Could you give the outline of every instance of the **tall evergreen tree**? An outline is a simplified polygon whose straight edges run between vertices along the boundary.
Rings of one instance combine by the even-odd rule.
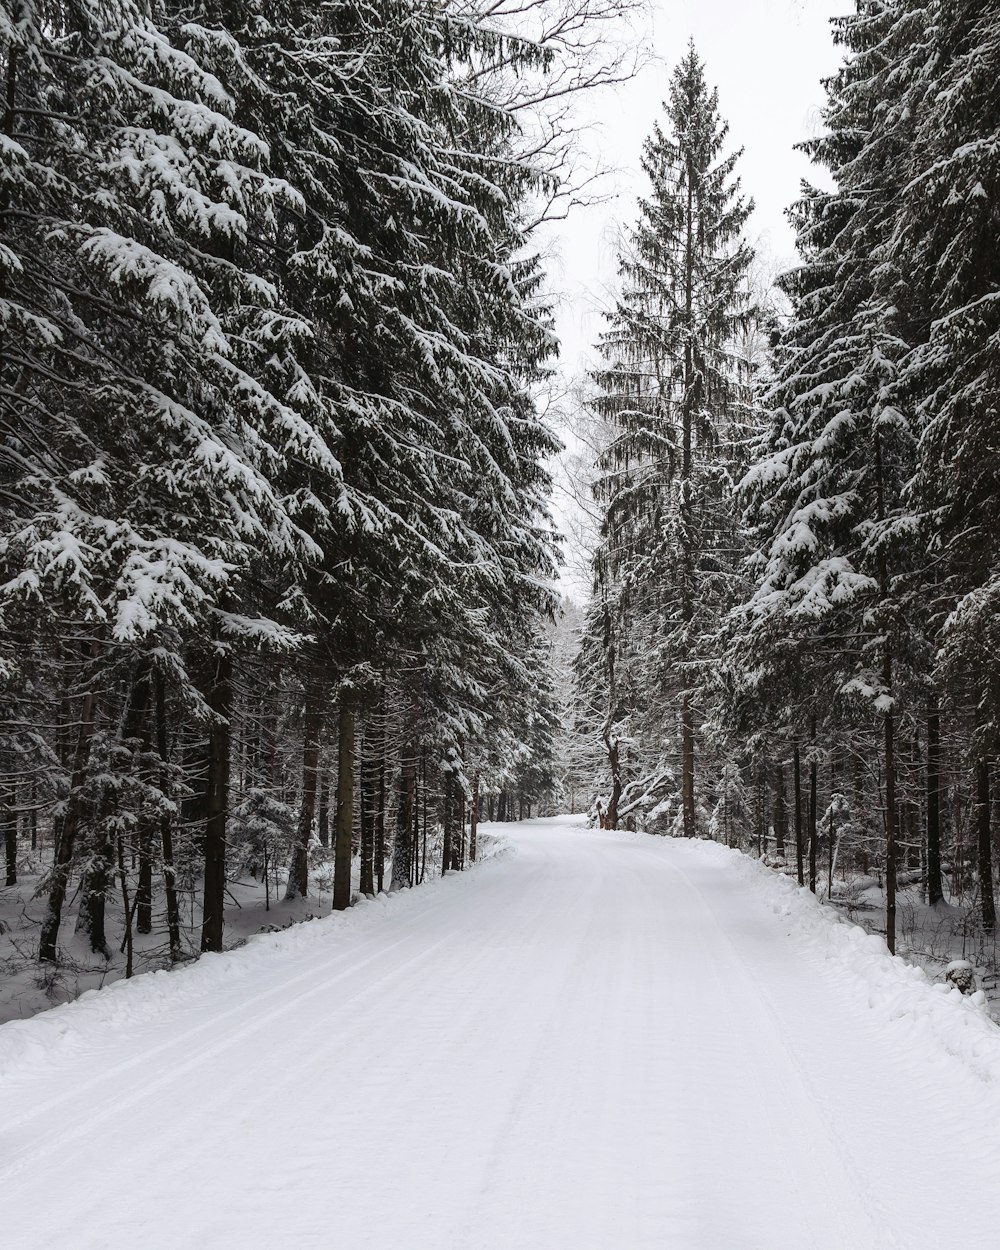
[[[734,526],[730,491],[735,432],[741,425],[748,380],[734,347],[738,332],[751,315],[747,281],[753,253],[740,237],[752,205],[742,197],[735,171],[740,152],[723,155],[729,129],[719,116],[717,91],[707,86],[703,65],[692,45],[672,75],[663,119],[643,146],[643,167],[651,183],[651,195],[640,203],[640,218],[620,259],[623,290],[600,348],[607,365],[595,376],[602,390],[594,405],[616,433],[600,464],[605,473],[597,488],[606,510],[595,565],[610,697],[607,712],[609,751],[617,751],[623,699],[634,718],[656,721],[664,705],[674,709],[678,724],[682,827],[686,837],[697,833],[696,770],[697,690],[707,656],[705,640],[715,628],[732,592]],[[628,673],[648,657],[650,665],[641,676]]]

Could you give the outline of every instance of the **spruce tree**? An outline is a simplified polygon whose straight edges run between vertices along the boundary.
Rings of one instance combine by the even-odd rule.
[[[731,594],[734,537],[729,468],[733,458],[733,432],[746,399],[746,380],[735,350],[736,337],[751,315],[747,281],[753,253],[740,237],[752,206],[741,194],[735,171],[740,152],[723,155],[729,129],[719,116],[717,91],[708,88],[701,61],[692,45],[672,76],[663,118],[644,145],[643,164],[652,192],[640,205],[640,218],[619,261],[624,288],[600,346],[607,365],[595,376],[602,390],[594,405],[615,431],[601,464],[604,474],[597,488],[605,510],[595,569],[603,605],[605,657],[614,661],[615,702],[620,703],[627,687],[638,692],[630,710],[654,723],[665,703],[675,711],[678,723],[682,829],[689,838],[698,831],[696,792],[697,690],[707,656],[705,638],[714,630]],[[643,675],[628,672],[649,656]],[[608,726],[621,717],[609,705]],[[609,750],[617,748],[609,729]]]
[[[736,619],[733,665],[737,674],[734,707],[749,705],[777,720],[796,744],[808,737],[810,778],[818,767],[817,728],[828,736],[844,718],[880,723],[886,840],[887,941],[894,946],[897,813],[897,738],[900,715],[917,685],[921,618],[913,600],[917,519],[906,493],[916,460],[913,409],[900,403],[900,383],[910,345],[901,275],[890,248],[897,197],[906,178],[909,119],[900,102],[907,83],[897,58],[908,45],[907,27],[894,7],[862,3],[855,15],[838,22],[838,37],[849,53],[839,74],[827,84],[826,134],[805,146],[812,160],[834,174],[835,191],[807,187],[793,215],[802,262],[784,281],[793,313],[776,349],[773,384],[765,398],[772,424],[742,487],[758,549],[750,561],[751,593]],[[810,823],[810,880],[815,839]]]

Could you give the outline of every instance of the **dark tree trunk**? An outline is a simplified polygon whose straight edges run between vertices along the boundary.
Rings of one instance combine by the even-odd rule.
[[[818,766],[816,756],[816,725],[814,717],[811,734],[812,746],[809,771],[810,788],[809,792],[808,831],[809,888],[815,895],[817,890],[818,792]]]
[[[366,726],[364,748],[361,763],[361,874],[360,889],[362,894],[370,896],[382,891],[384,880],[384,847],[385,829],[384,806],[384,754],[385,750],[384,713],[380,702]]]
[[[427,861],[428,824],[428,794],[426,756],[426,749],[421,750],[421,768],[420,785],[422,797],[422,818],[420,868],[419,881],[423,882],[425,877]]]
[[[827,898],[832,900],[832,893],[835,855],[836,851],[836,832],[834,814],[834,799],[837,792],[837,757],[835,749],[831,754],[830,773],[830,799],[828,829],[828,855]]]
[[[139,865],[138,880],[134,905],[136,922],[136,931],[141,934],[150,934],[152,930],[153,878],[153,859],[152,855],[153,833],[153,821],[145,818],[139,831],[138,840]],[[144,756],[148,757],[151,747],[151,736],[148,724],[148,718],[144,718],[144,725],[142,735],[142,749]],[[127,894],[127,885],[122,882],[123,896]],[[155,774],[149,779],[155,783]]]
[[[694,723],[689,693],[685,692],[683,696],[681,718],[681,790],[683,833],[686,838],[693,838],[696,834],[695,795],[694,788],[695,768]]]
[[[336,797],[333,910],[344,910],[349,908],[351,900],[351,879],[354,806],[354,712],[345,700],[340,707],[338,726],[338,781]]]
[[[81,885],[81,900],[76,928],[87,936],[92,951],[109,959],[110,953],[106,935],[106,912],[107,898],[116,866],[117,856],[115,842],[107,823],[108,796],[106,791],[98,806],[89,863]],[[131,742],[141,734],[149,699],[149,671],[143,671],[133,681],[120,727],[119,742]]]
[[[85,934],[92,952],[110,959],[110,952],[106,936],[106,906],[107,894],[113,869],[112,856],[114,848],[105,825],[100,821],[90,840],[88,862],[83,874],[80,891],[80,902],[77,919],[77,931]]]
[[[890,953],[895,953],[896,944],[897,828],[895,739],[895,722],[894,713],[891,707],[885,712],[883,725],[884,737],[886,855],[886,941]],[[883,680],[885,692],[891,696],[893,688],[892,656],[887,646],[883,667]]]
[[[309,880],[309,850],[316,808],[319,763],[326,697],[325,686],[314,673],[308,673],[305,682],[305,699],[303,724],[302,784],[298,829],[285,895],[286,901],[307,896]]]
[[[147,822],[139,834],[139,867],[135,903],[136,931],[141,934],[151,934],[152,928],[153,876],[152,853],[152,830]]]
[[[606,738],[612,784],[612,790],[607,808],[601,818],[601,827],[608,829],[618,829],[618,809],[623,789],[620,764],[620,745],[618,739]]]
[[[457,798],[457,822],[458,836],[455,843],[453,853],[453,866],[460,871],[464,870],[466,850],[465,839],[465,824],[466,804],[464,791],[459,791]],[[530,804],[529,806],[529,819],[530,817]]]
[[[133,976],[134,965],[133,920],[133,910],[130,904],[123,840],[120,835],[116,837],[117,861],[121,894],[122,898],[125,931],[122,943],[122,947],[126,954],[125,979],[129,979]]]
[[[380,730],[378,759],[377,763],[378,771],[376,798],[377,805],[375,819],[375,885],[378,893],[383,892],[385,881],[386,829],[386,770],[385,747],[385,725],[383,720]]]
[[[210,738],[185,742],[182,747],[182,763],[185,777],[188,782],[188,789],[181,801],[181,826],[189,830],[193,849],[200,854],[204,854],[204,834],[208,813],[207,804],[210,764],[209,758]],[[203,677],[204,687],[209,688],[214,675],[207,672]]]
[[[227,647],[218,651],[208,701],[214,719],[209,733],[208,766],[205,795],[204,854],[204,884],[201,947],[202,952],[220,952],[223,948],[225,892],[226,888],[226,845],[232,735],[232,657]]]
[[[477,858],[477,842],[479,807],[480,800],[479,793],[479,773],[475,772],[473,780],[473,793],[470,817],[469,859],[471,863],[475,863]]]
[[[179,904],[177,894],[171,816],[167,810],[161,816],[160,827],[169,945],[172,963],[180,960],[181,954]],[[161,763],[161,790],[165,797],[169,790],[165,684],[162,673],[157,672],[155,679],[155,706],[157,750]]]
[[[366,729],[360,767],[360,893],[366,897],[374,895],[375,824],[377,797],[377,769],[370,726]]]
[[[5,790],[0,799],[0,822],[2,820],[4,835],[5,873],[5,886],[9,887],[17,884],[17,839],[18,829],[16,813],[13,808],[11,790]]]
[[[38,959],[42,961],[55,962],[57,955],[57,944],[62,912],[81,814],[80,789],[84,783],[95,726],[96,694],[89,690],[83,697],[69,795],[64,813],[57,822],[54,832],[54,853],[47,908],[41,927]]]
[[[443,839],[441,872],[442,876],[452,867],[453,829],[453,785],[451,773],[447,772],[444,777],[443,796]]]
[[[403,749],[398,786],[396,825],[392,860],[391,889],[408,888],[413,878],[413,861],[415,848],[416,810],[416,766],[415,751],[412,745],[408,744]]]
[[[887,636],[884,646],[882,669],[883,695],[889,702],[883,718],[885,792],[886,861],[886,942],[890,953],[894,953],[896,944],[897,818],[895,740],[895,723],[893,703],[893,657],[891,637]],[[878,518],[884,522],[886,514],[881,434],[876,430],[873,442]],[[887,600],[889,581],[884,553],[878,557],[880,595]]]
[[[37,851],[38,845],[37,778],[33,776],[30,787],[30,809],[28,815],[28,828],[30,835],[31,851]]]
[[[996,927],[996,913],[993,880],[991,823],[991,789],[990,762],[988,754],[983,749],[977,761],[977,797],[978,867],[982,921],[985,931],[993,931]]]
[[[793,746],[793,778],[794,800],[794,820],[796,855],[797,879],[799,886],[804,886],[804,856],[801,783],[801,764],[799,743],[795,742]]]
[[[329,807],[330,785],[328,769],[325,763],[321,766],[318,807],[318,834],[321,845],[325,848],[329,848],[330,842]]]
[[[775,770],[775,793],[773,805],[773,819],[776,845],[774,850],[779,858],[784,858],[788,827],[788,820],[784,766],[780,763]]]
[[[940,718],[936,697],[932,695],[928,698],[927,719],[926,808],[927,889],[927,901],[931,907],[942,902],[944,897],[941,859],[940,765]]]

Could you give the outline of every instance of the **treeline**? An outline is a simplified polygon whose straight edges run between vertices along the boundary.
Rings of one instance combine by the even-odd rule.
[[[984,929],[995,928],[992,812],[998,739],[1000,560],[1000,259],[997,248],[1000,177],[1000,9],[995,3],[867,0],[833,26],[845,60],[827,86],[824,133],[804,147],[825,178],[807,187],[792,211],[801,263],[779,281],[787,301],[753,299],[751,258],[739,235],[746,217],[716,104],[693,49],[674,75],[665,120],[645,146],[652,189],[622,263],[623,291],[602,346],[607,362],[593,406],[608,430],[598,484],[605,519],[594,562],[595,589],[578,670],[582,724],[600,725],[607,763],[600,782],[602,818],[797,854],[799,878],[819,888],[838,864],[885,881],[889,946],[895,942],[897,873],[910,869],[933,905],[950,889],[976,904]]]
[[[120,900],[131,964],[131,934],[162,925],[173,959],[189,952],[180,929],[178,892],[203,884],[200,949],[221,950],[228,878],[287,866],[287,895],[303,895],[324,842],[334,845],[333,906],[350,905],[354,850],[364,893],[418,879],[435,838],[448,868],[475,854],[475,813],[501,794],[535,802],[551,785],[552,701],[542,626],[552,612],[556,545],[547,509],[547,459],[558,447],[535,404],[555,343],[531,232],[558,198],[567,137],[544,105],[614,73],[586,63],[594,5],[525,6],[530,37],[504,33],[520,10],[407,0],[214,4],[6,0],[0,10],[0,411],[0,804],[8,886],[17,882],[19,835],[51,850],[38,955],[56,961],[66,898],[79,892],[79,924],[95,952],[108,952],[107,899]]]

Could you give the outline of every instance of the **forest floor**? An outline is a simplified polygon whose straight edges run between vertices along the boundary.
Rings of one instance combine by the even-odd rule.
[[[897,928],[896,951],[903,958],[923,968],[932,979],[941,977],[949,963],[956,960],[967,960],[973,967],[977,986],[986,994],[994,1018],[1000,1020],[1000,931],[984,931],[978,915],[978,895],[972,901],[952,893],[950,875],[944,874],[945,900],[933,906],[925,903],[920,870],[902,870],[897,896]],[[842,880],[834,879],[831,902],[850,921],[875,934],[885,935],[885,893],[882,879],[855,875]],[[819,882],[821,895],[828,887],[828,880]],[[795,866],[787,866],[786,873],[793,875]]]
[[[5,1242],[22,1250],[164,1250],[178,1246],[254,1250],[341,1245],[357,1250],[846,1250],[912,1250],[996,1246],[1000,1216],[1000,1033],[981,1004],[937,984],[763,865],[713,844],[585,831],[570,817],[502,827],[511,849],[471,871],[270,936],[176,972],[152,973],[0,1029],[0,1174]]]
[[[22,844],[18,861],[18,884],[0,888],[0,1023],[26,1017],[73,1000],[89,990],[104,988],[125,977],[124,905],[113,889],[107,903],[108,958],[92,951],[86,937],[75,930],[80,896],[74,879],[63,915],[59,944],[59,966],[40,966],[37,961],[38,940],[47,897],[36,890],[51,865],[51,850],[47,845],[34,852]],[[287,875],[285,864],[269,871],[266,883],[247,874],[228,883],[225,916],[225,944],[228,949],[255,935],[329,913],[332,901],[332,851],[328,860],[313,863],[310,874],[310,896],[289,901],[283,899]],[[170,967],[161,881],[156,880],[153,932],[147,935],[133,933],[135,975]],[[200,878],[182,882],[179,892],[182,949],[194,959],[200,950],[202,882]],[[355,893],[359,882],[359,868],[355,860],[353,882]]]

